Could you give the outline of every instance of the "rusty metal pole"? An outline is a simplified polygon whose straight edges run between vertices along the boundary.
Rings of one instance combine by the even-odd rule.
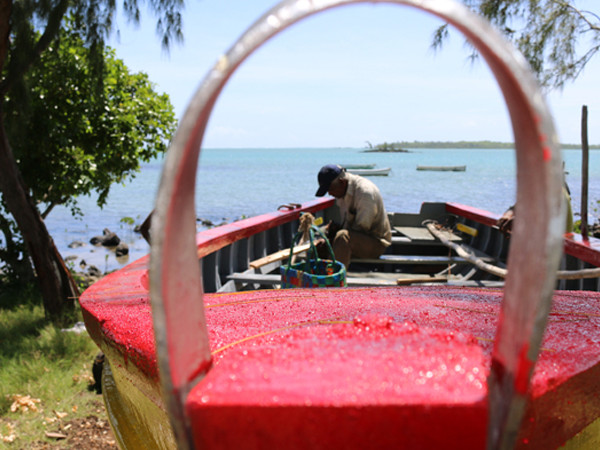
[[[588,142],[587,119],[588,114],[586,105],[583,105],[582,110],[581,135],[582,143],[582,175],[581,198],[581,234],[584,239],[588,239],[588,183],[589,161],[589,147]]]

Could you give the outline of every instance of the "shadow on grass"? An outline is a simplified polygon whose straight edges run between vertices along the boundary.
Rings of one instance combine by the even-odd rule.
[[[20,385],[26,386],[30,383],[37,383],[40,379],[48,377],[49,373],[62,373],[84,354],[89,353],[91,341],[87,335],[83,336],[70,332],[61,331],[61,327],[50,322],[45,316],[41,300],[37,294],[26,288],[3,291],[0,295],[0,394],[0,417],[8,411],[10,401],[6,396]]]
[[[0,359],[5,357],[10,358],[14,355],[22,351],[21,344],[23,340],[39,335],[41,330],[48,324],[41,306],[41,299],[36,289],[28,286],[7,286],[0,295]]]

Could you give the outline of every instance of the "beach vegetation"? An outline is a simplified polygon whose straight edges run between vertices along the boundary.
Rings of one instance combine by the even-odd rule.
[[[600,51],[600,17],[598,7],[594,7],[595,11],[581,9],[575,0],[462,0],[466,5],[495,25],[501,32],[513,42],[526,58],[542,85],[553,88],[562,88],[566,82],[575,80],[582,72],[588,63]],[[440,49],[448,36],[448,25],[444,24],[434,31],[433,49]],[[470,54],[471,59],[477,59],[479,55],[474,51]]]
[[[92,366],[98,350],[86,332],[66,331],[46,320],[37,290],[23,286],[16,289],[4,289],[0,295],[0,448],[48,448],[58,446],[66,448],[79,423],[104,423],[107,434],[106,413],[101,397],[91,388],[95,382],[92,375]],[[18,305],[13,301],[15,297],[19,297]]]
[[[98,205],[103,205],[113,183],[125,181],[133,177],[143,161],[147,161],[166,149],[175,125],[174,111],[167,96],[158,94],[145,73],[132,73],[105,43],[113,30],[118,3],[111,0],[90,1],[84,0],[43,2],[14,0],[0,3],[0,105],[3,111],[0,121],[0,285],[10,282],[31,283],[33,276],[38,281],[46,317],[58,322],[73,312],[78,289],[44,224],[44,219],[56,205],[66,205],[77,215],[77,196],[98,192]],[[181,0],[170,2],[151,2],[148,6],[157,18],[157,31],[165,49],[174,41],[181,40]],[[140,13],[137,0],[121,2],[123,13],[133,24],[139,21]]]
[[[131,217],[127,216],[123,217],[122,217],[119,222],[126,225],[133,226],[135,222],[135,219]]]

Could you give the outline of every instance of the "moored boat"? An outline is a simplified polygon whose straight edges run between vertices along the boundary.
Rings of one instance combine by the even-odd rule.
[[[374,169],[376,165],[377,164],[342,164],[341,166],[348,170],[351,169]]]
[[[466,165],[446,166],[424,166],[418,165],[417,168],[418,171],[447,171],[462,172],[466,171]]]
[[[194,183],[202,139],[213,105],[230,76],[259,45],[294,22],[319,11],[349,2],[341,0],[308,3],[302,0],[288,0],[273,8],[223,56],[197,92],[174,137],[167,157],[152,223],[152,253],[91,286],[80,299],[87,330],[107,356],[104,389],[110,420],[121,445],[126,448],[463,448],[596,448],[600,434],[600,299],[596,267],[600,264],[599,242],[563,235],[562,164],[551,117],[530,71],[496,31],[461,4],[450,1],[394,0],[434,14],[461,30],[484,57],[498,80],[511,116],[519,118],[515,135],[518,167],[517,198],[519,212],[509,241],[495,227],[497,215],[454,203],[425,203],[419,213],[392,214],[395,241],[387,254],[375,260],[351,261],[348,280],[363,278],[353,287],[319,289],[255,289],[277,285],[267,279],[283,261],[272,256],[289,248],[302,212],[327,220],[337,215],[332,199],[314,201],[195,234]],[[576,269],[578,280],[557,281],[557,269]],[[400,286],[409,275],[440,285]],[[259,278],[242,280],[235,276],[253,269]]]
[[[385,168],[362,169],[347,169],[348,172],[354,174],[362,176],[388,176],[391,170],[390,166]]]

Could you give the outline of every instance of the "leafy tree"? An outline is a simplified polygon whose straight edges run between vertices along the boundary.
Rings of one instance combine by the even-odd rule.
[[[51,46],[32,67],[25,79],[25,89],[6,95],[5,118],[6,130],[25,182],[44,219],[57,204],[69,204],[76,212],[77,196],[99,192],[98,205],[104,206],[111,184],[121,182],[140,168],[140,161],[148,161],[159,152],[164,151],[175,122],[173,110],[167,95],[157,95],[145,73],[130,74],[122,61],[116,58],[113,50],[106,49],[104,53],[102,90],[98,90],[95,79],[89,75],[94,69],[81,36],[70,27],[60,31],[56,44]]]
[[[111,183],[130,177],[139,166],[139,161],[148,159],[163,149],[174,126],[173,110],[166,96],[156,95],[145,74],[129,74],[126,68],[103,43],[112,30],[117,3],[112,0],[3,0],[0,4],[0,189],[3,209],[12,215],[27,255],[14,258],[20,247],[15,228],[5,215],[0,221],[6,247],[0,254],[11,253],[15,267],[27,267],[30,257],[41,289],[47,316],[57,321],[73,308],[77,289],[43,222],[43,218],[56,204],[68,204],[76,211],[76,196],[98,190],[100,204],[104,203]],[[148,4],[158,18],[157,30],[165,47],[180,39],[182,0],[152,1]],[[139,18],[138,0],[123,0],[123,11],[135,23]]]
[[[549,87],[560,88],[567,82],[577,78],[590,60],[600,49],[600,18],[597,12],[586,10],[579,8],[576,0],[462,0],[466,5],[493,23],[511,39],[525,56],[542,84]],[[447,25],[443,25],[434,32],[433,48],[440,48],[448,33]],[[473,52],[472,57],[476,57]]]

